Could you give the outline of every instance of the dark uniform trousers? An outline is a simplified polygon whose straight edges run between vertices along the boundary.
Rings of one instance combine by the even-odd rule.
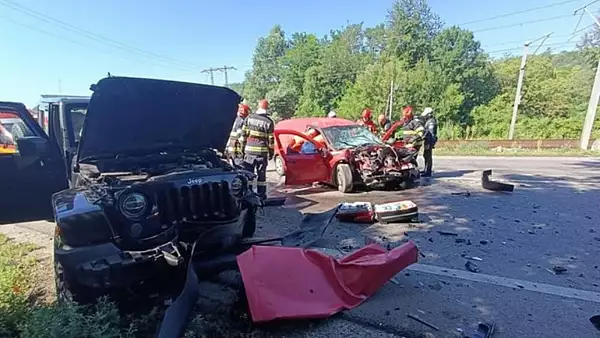
[[[244,152],[244,167],[249,171],[256,172],[257,178],[257,192],[262,198],[266,198],[267,183],[266,180],[266,171],[269,159],[274,155],[274,124],[271,118],[265,114],[258,114],[254,113],[247,117],[242,128],[242,141]]]
[[[437,121],[434,117],[430,117],[425,123],[425,127],[426,131],[423,154],[425,165],[424,176],[431,176],[432,172],[433,162],[433,150],[437,141]]]
[[[428,176],[432,175],[433,159],[433,155],[432,157],[433,151],[433,144],[431,143],[426,142],[424,145],[423,158],[424,156],[425,167],[424,174]]]

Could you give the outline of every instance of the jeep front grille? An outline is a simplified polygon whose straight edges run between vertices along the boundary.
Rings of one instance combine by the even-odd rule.
[[[156,197],[157,205],[161,220],[163,224],[168,224],[181,221],[200,222],[209,222],[213,221],[220,222],[233,219],[237,216],[238,210],[238,206],[236,200],[231,194],[227,182],[213,182],[197,185],[187,186],[179,188],[172,188],[157,192]]]

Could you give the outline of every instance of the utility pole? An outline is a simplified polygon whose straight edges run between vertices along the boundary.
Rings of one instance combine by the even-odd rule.
[[[391,80],[390,90],[389,99],[389,115],[388,117],[390,121],[392,120],[393,106],[393,100],[394,86],[394,82],[395,81]]]
[[[580,142],[580,149],[587,150],[589,143],[598,105],[600,98],[600,60],[599,60],[591,93],[589,101],[586,115],[583,126],[582,131]],[[590,4],[576,10],[573,15],[575,15],[582,10],[590,16],[594,21],[600,29],[600,21],[593,15],[589,12],[587,8]],[[593,3],[598,1],[594,1]]]
[[[222,66],[224,67],[214,68],[213,67],[200,71],[203,73],[208,73],[210,74],[211,84],[214,85],[214,72],[224,72],[225,82],[225,86],[228,86],[228,75],[227,71],[230,70],[238,70],[234,67],[230,66]]]
[[[521,61],[520,69],[519,73],[517,86],[513,109],[511,121],[509,132],[509,140],[513,140],[516,122],[517,117],[518,109],[521,99],[521,94],[522,86],[527,58],[528,48],[530,43],[528,42],[524,44],[523,55]]]
[[[534,53],[534,55],[538,51],[549,36],[554,33],[550,33],[535,40],[524,43],[523,55],[521,60],[520,69],[518,77],[517,87],[515,97],[509,133],[508,139],[513,141],[519,105],[520,105],[522,97],[521,90],[522,92],[523,81],[525,73],[526,65],[528,54],[528,49],[531,44],[536,42],[542,39],[542,41]]]

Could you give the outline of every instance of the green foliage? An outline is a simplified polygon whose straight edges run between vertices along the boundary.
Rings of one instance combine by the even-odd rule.
[[[393,82],[393,118],[397,120],[403,107],[410,105],[420,111],[426,107],[432,107],[440,123],[440,138],[445,139],[461,139],[506,138],[510,122],[521,58],[509,56],[499,59],[490,59],[471,31],[457,27],[444,27],[442,21],[428,6],[426,0],[396,0],[380,23],[373,27],[365,27],[361,24],[349,24],[321,38],[306,32],[294,33],[287,39],[280,26],[275,26],[266,37],[258,42],[253,60],[253,69],[247,73],[242,92],[251,104],[264,97],[271,99],[271,111],[279,118],[290,118],[296,116],[325,116],[329,110],[336,110],[341,118],[356,119],[366,106],[376,114],[387,112],[391,83]],[[600,49],[600,30],[593,28],[582,41],[579,50],[557,53],[549,49],[528,59],[517,123],[516,134],[519,138],[578,138],[585,113]],[[593,135],[600,134],[597,124]]]

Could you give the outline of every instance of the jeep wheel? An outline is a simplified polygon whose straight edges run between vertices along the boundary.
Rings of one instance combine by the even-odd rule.
[[[336,183],[339,191],[343,193],[350,193],[353,189],[353,178],[352,171],[349,165],[344,163],[342,163],[337,165],[336,170]]]
[[[256,207],[249,207],[249,210],[245,213],[243,221],[243,225],[242,238],[250,238],[254,236],[256,229]]]
[[[274,160],[276,173],[281,177],[285,175],[285,173],[283,161],[280,156],[275,156]]]
[[[55,260],[54,264],[55,274],[55,279],[56,295],[58,303],[72,303],[74,302],[83,305],[93,303],[97,300],[97,298],[104,295],[99,292],[91,288],[82,285],[73,280],[68,275],[61,264]]]

